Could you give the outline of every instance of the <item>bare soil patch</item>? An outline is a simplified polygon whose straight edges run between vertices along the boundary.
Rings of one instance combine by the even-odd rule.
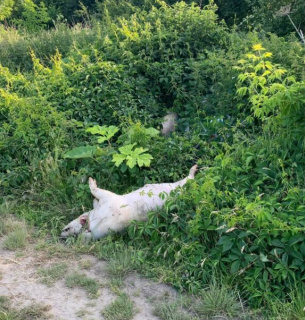
[[[37,243],[28,243],[25,249],[18,251],[11,251],[3,248],[4,236],[0,240],[0,296],[6,296],[9,300],[12,307],[17,309],[21,309],[32,304],[38,304],[46,307],[49,319],[71,320],[84,319],[89,320],[104,319],[100,312],[117,298],[117,293],[113,290],[109,284],[109,278],[105,270],[106,262],[98,260],[96,257],[85,254],[78,254],[72,253],[63,249],[61,254],[51,254],[47,251],[34,249]],[[163,297],[175,299],[178,294],[171,287],[141,278],[138,274],[133,273],[124,280],[121,291],[127,294],[134,304],[136,312],[133,318],[135,320],[153,320],[158,319],[153,313],[153,302]],[[98,285],[98,292],[94,297],[90,297],[84,288],[78,287],[69,288],[66,283],[66,277],[76,273],[81,274],[95,280]],[[48,269],[56,264],[67,265],[66,274],[62,278],[49,285],[42,282],[41,269]]]

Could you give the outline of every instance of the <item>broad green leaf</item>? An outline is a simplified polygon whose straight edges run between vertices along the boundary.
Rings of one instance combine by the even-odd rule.
[[[142,154],[138,156],[137,160],[139,167],[145,166],[148,167],[150,166],[151,160],[154,158],[149,154]]]
[[[232,274],[236,273],[239,269],[240,265],[240,260],[235,260],[231,265],[231,266],[230,270]]]
[[[92,134],[96,134],[105,135],[107,132],[107,126],[102,126],[96,125],[90,128],[86,129],[86,132],[90,132]]]
[[[102,143],[108,140],[110,140],[106,138],[108,137],[100,137],[99,139],[98,137],[98,141],[97,139],[98,143]]]
[[[132,156],[128,156],[126,157],[127,161],[127,166],[131,168],[131,169],[135,166],[137,162],[137,158],[131,157]]]
[[[141,147],[137,148],[135,150],[131,151],[130,155],[135,158],[136,158],[143,153],[149,150],[147,149],[145,149]]]
[[[126,155],[126,156],[131,154],[132,152],[133,147],[136,145],[135,143],[133,144],[131,144],[120,147],[119,150],[122,154]]]
[[[126,158],[126,155],[122,154],[117,154],[119,153],[115,154],[114,153],[112,161],[116,163],[114,164],[118,167]]]
[[[246,163],[247,168],[248,167],[250,163],[254,158],[253,156],[249,156],[248,158],[247,156]]]
[[[90,132],[92,134],[97,134],[102,136],[98,138],[98,142],[101,143],[102,143],[111,139],[115,134],[115,133],[119,131],[119,128],[115,126],[100,126],[96,125],[96,126],[87,129],[86,132]]]
[[[145,128],[145,133],[150,136],[153,137],[155,137],[159,135],[159,131],[156,129],[152,127],[148,128]]]
[[[119,150],[122,154],[115,154],[112,161],[115,162],[115,165],[118,166],[125,160],[126,160],[126,164],[131,170],[134,166],[138,164],[140,167],[145,166],[149,166],[151,161],[154,158],[149,154],[148,154],[143,153],[149,150],[141,147],[134,150],[131,149],[137,144],[133,143],[135,144],[131,144],[124,146],[120,147]]]
[[[87,158],[91,157],[96,153],[97,147],[95,146],[84,146],[82,147],[78,147],[71,150],[66,153],[65,152],[64,158],[78,159],[83,158]]]
[[[305,256],[305,243],[302,243],[300,247],[300,251],[302,254],[304,258]]]
[[[119,130],[119,128],[115,126],[109,126],[107,130],[108,130],[107,133],[107,140],[108,140],[115,135],[115,132],[116,134]]]

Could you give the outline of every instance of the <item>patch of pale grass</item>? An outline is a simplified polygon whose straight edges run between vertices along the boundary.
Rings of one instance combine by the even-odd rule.
[[[106,267],[106,271],[111,278],[114,279],[123,280],[128,274],[134,270],[134,265],[132,257],[132,253],[127,250],[128,249],[123,249],[114,253],[109,259]]]
[[[125,293],[122,293],[118,298],[104,309],[101,313],[104,317],[107,320],[128,320],[132,319],[137,312],[133,302],[130,299]]]
[[[93,264],[93,262],[92,261],[87,259],[84,259],[79,261],[80,268],[84,269],[88,269],[92,268]]]
[[[0,296],[0,320],[43,320],[48,319],[51,317],[47,314],[50,309],[50,306],[39,304],[32,304],[19,310],[15,309],[11,307],[9,299],[5,296]]]
[[[36,304],[32,304],[18,311],[18,316],[19,314],[20,319],[25,320],[32,320],[36,319],[38,320],[49,319],[50,317],[47,313],[51,308],[51,307],[47,305],[38,304],[34,303]]]
[[[9,215],[1,215],[0,213],[0,236],[2,236],[6,235],[20,227],[21,222]]]
[[[3,243],[4,248],[9,250],[13,250],[24,249],[26,246],[28,234],[28,231],[25,222],[20,221],[22,222],[13,222],[12,226],[11,224],[10,226],[10,230],[7,234],[6,238]]]
[[[124,282],[123,284],[123,279],[119,278],[110,278],[109,286],[113,293],[118,294],[123,286]]]
[[[185,300],[186,296],[180,297],[180,299],[172,300],[167,294],[157,298],[153,303],[154,308],[153,311],[156,316],[161,320],[199,320],[199,318],[195,316],[190,310],[189,301]],[[194,303],[194,299],[192,299],[192,304]]]
[[[199,320],[199,318],[194,317],[187,314],[183,311],[181,309],[178,304],[174,302],[170,303],[170,301],[169,303],[164,302],[154,306],[154,315],[155,315],[161,320]]]
[[[86,316],[87,316],[91,313],[87,312],[89,311],[85,309],[81,309],[79,310],[74,314],[78,315],[76,316],[80,318],[85,318],[86,320]]]
[[[200,317],[200,319],[210,319],[214,317],[222,317],[231,318],[239,316],[244,312],[242,303],[239,300],[237,291],[233,288],[231,288],[222,283],[218,283],[214,278],[206,289],[201,292],[201,296],[195,305],[194,308]]]
[[[12,200],[3,200],[5,201],[1,204],[0,205],[0,216],[6,216],[11,215],[14,211],[15,206],[16,208],[16,201]]]
[[[291,301],[284,303],[279,299],[269,299],[268,303],[269,315],[264,317],[265,319],[272,320],[305,320],[305,312],[304,308],[305,304],[305,296],[303,291],[297,289],[291,293],[290,296]]]
[[[55,282],[61,279],[65,276],[67,269],[68,268],[66,263],[55,263],[53,264],[47,268],[41,268],[37,270],[37,272],[40,277],[40,281],[48,286],[52,286]]]
[[[35,246],[35,250],[44,252],[50,258],[59,258],[64,257],[66,258],[74,255],[74,251],[70,248],[61,243],[56,243],[48,241],[44,239],[38,242]]]
[[[76,287],[84,289],[87,293],[89,298],[97,298],[99,294],[99,284],[95,279],[91,278],[88,277],[84,274],[75,273],[70,275],[66,278],[66,283],[67,287],[71,288],[75,288]]]

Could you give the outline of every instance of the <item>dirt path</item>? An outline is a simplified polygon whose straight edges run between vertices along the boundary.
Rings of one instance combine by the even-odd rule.
[[[0,296],[5,296],[9,298],[12,307],[19,309],[34,303],[48,306],[48,314],[50,319],[72,320],[81,319],[91,320],[101,319],[105,319],[100,313],[115,300],[118,296],[109,283],[109,278],[105,270],[106,262],[99,260],[93,256],[89,255],[71,253],[55,254],[51,254],[43,250],[39,250],[35,249],[36,243],[29,244],[23,251],[11,251],[3,249],[3,238],[0,238]],[[159,299],[163,296],[175,298],[176,292],[171,288],[165,285],[156,283],[142,278],[136,274],[131,274],[124,280],[123,285],[120,290],[126,294],[134,304],[137,313],[131,319],[138,320],[151,320],[160,319],[153,315],[153,307],[152,300]],[[98,292],[96,298],[91,299],[83,288],[68,288],[65,281],[67,275],[76,273],[84,274],[93,279],[98,283]],[[67,271],[62,279],[55,281],[53,285],[49,286],[41,282],[42,278],[38,270],[45,269],[55,264],[67,265]]]

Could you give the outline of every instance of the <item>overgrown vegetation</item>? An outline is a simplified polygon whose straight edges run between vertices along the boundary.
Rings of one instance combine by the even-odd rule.
[[[292,320],[303,317],[301,305],[304,300],[304,264],[305,254],[304,235],[305,195],[304,172],[304,109],[305,76],[304,45],[292,36],[281,38],[272,33],[245,31],[226,25],[216,14],[230,9],[219,2],[219,12],[213,1],[204,7],[179,1],[171,6],[161,1],[141,7],[135,1],[118,3],[105,1],[92,16],[82,7],[87,24],[70,27],[59,23],[55,29],[36,32],[49,23],[51,8],[62,10],[54,2],[32,5],[30,0],[23,4],[46,13],[39,18],[9,10],[12,2],[8,1],[1,20],[21,19],[18,29],[1,25],[0,57],[3,64],[0,69],[0,180],[3,206],[14,199],[14,212],[42,229],[51,229],[54,238],[64,222],[92,206],[86,180],[92,175],[103,188],[119,193],[127,192],[144,184],[178,180],[195,161],[201,168],[195,181],[189,182],[181,192],[170,195],[164,209],[151,213],[147,222],[136,222],[122,235],[114,236],[101,243],[101,257],[106,257],[105,249],[117,249],[108,271],[121,280],[133,268],[170,283],[183,290],[198,294],[210,284],[211,274],[217,273],[236,289],[251,307],[263,307],[269,320],[280,316],[277,306],[284,302]],[[172,111],[179,115],[176,133],[163,138],[158,132],[162,117]],[[0,221],[0,234],[8,227]],[[121,248],[129,245],[131,257]],[[302,5],[296,2],[296,10],[302,11]]]

